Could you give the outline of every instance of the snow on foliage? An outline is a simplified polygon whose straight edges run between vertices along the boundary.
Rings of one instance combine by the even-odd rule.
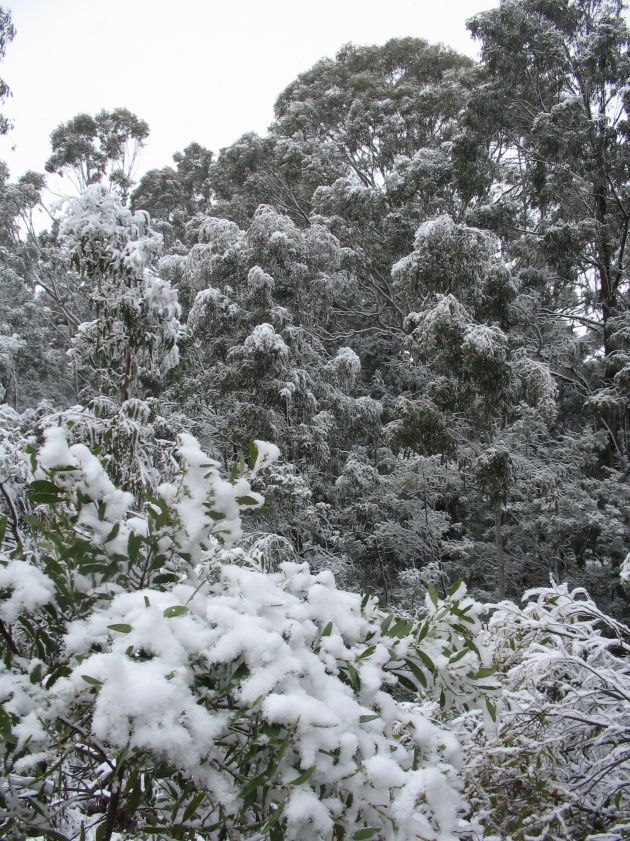
[[[102,275],[108,271],[139,273],[162,251],[162,236],[150,228],[148,214],[144,211],[133,212],[122,205],[119,198],[101,185],[91,185],[80,196],[66,200],[59,236],[87,274],[97,269]]]
[[[7,623],[12,623],[16,621],[21,611],[31,612],[54,600],[54,586],[52,581],[43,573],[31,564],[21,560],[11,559],[6,566],[0,569],[0,589],[10,594],[0,605],[0,618]]]
[[[628,746],[630,735],[630,628],[601,612],[583,589],[552,582],[551,586],[526,592],[522,608],[510,602],[499,603],[491,613],[487,633],[494,661],[505,676],[497,733],[477,731],[469,765],[469,798],[486,814],[485,825],[489,832],[500,830],[514,839],[536,839],[597,838],[621,841],[630,829],[630,753]]]
[[[333,360],[332,359],[328,366],[335,378],[348,392],[355,383],[361,371],[361,363],[357,354],[350,347],[342,347],[337,352]]]
[[[157,277],[150,267],[161,251],[162,237],[150,228],[148,215],[142,211],[132,212],[121,204],[119,199],[99,184],[90,187],[80,196],[67,202],[60,229],[60,235],[71,261],[91,285],[91,303],[97,318],[79,325],[70,354],[78,366],[87,365],[97,369],[100,386],[105,393],[115,391],[127,400],[138,381],[160,379],[179,363],[178,342],[182,329],[179,321],[180,311],[177,294],[168,281]]]
[[[93,804],[98,792],[125,813],[126,837],[141,837],[145,826],[167,827],[180,806],[189,825],[201,833],[232,826],[236,837],[252,837],[277,825],[286,839],[331,838],[343,831],[391,839],[456,840],[465,827],[457,741],[418,707],[395,700],[401,690],[433,699],[444,707],[470,705],[495,692],[488,683],[488,658],[480,641],[480,605],[468,598],[461,584],[442,602],[432,590],[422,621],[383,614],[376,600],[337,589],[331,572],[312,573],[306,564],[282,562],[276,572],[263,572],[260,560],[235,546],[241,535],[241,511],[263,503],[243,475],[225,479],[192,436],[182,435],[175,451],[181,471],[135,511],[131,495],[114,486],[99,459],[82,444],[70,444],[64,426],[47,429],[42,449],[29,453],[34,472],[29,495],[37,510],[29,543],[17,548],[25,557],[2,555],[0,574],[1,611],[12,646],[0,673],[0,725],[6,738],[2,751],[8,773],[0,821],[11,821],[13,835],[56,832],[65,837],[108,820]],[[278,457],[278,448],[256,441],[253,471],[262,471]],[[69,803],[53,795],[59,778],[78,792]],[[141,810],[135,792],[140,776],[144,779]],[[46,664],[28,653],[46,649]]]

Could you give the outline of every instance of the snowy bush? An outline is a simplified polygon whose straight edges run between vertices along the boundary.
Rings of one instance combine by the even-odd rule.
[[[467,598],[461,584],[442,602],[431,589],[424,618],[414,621],[382,613],[374,599],[339,590],[330,572],[311,573],[305,564],[282,562],[276,572],[264,572],[261,558],[238,548],[242,512],[263,503],[243,474],[224,477],[191,436],[181,436],[173,454],[180,470],[138,506],[132,495],[114,486],[99,459],[83,444],[70,444],[65,427],[48,428],[42,448],[29,454],[31,513],[23,539],[2,554],[0,571],[0,615],[7,654],[0,671],[0,721],[4,773],[0,795],[0,825],[6,838],[114,838],[253,838],[456,839],[465,831],[458,742],[418,707],[396,699],[414,698],[461,710],[493,695],[491,667],[480,641],[479,605]],[[273,463],[279,454],[275,447],[255,442],[252,474]]]
[[[630,628],[602,613],[584,590],[552,583],[551,587],[532,590],[525,594],[523,608],[507,601],[497,605],[486,629],[496,665],[505,674],[496,733],[477,728],[475,714],[462,718],[457,729],[462,737],[467,731],[471,740],[467,762],[468,794],[492,837],[508,837],[518,841],[577,839],[621,841],[630,834]]]

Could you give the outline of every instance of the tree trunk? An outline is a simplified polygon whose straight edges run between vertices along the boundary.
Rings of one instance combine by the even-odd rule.
[[[496,548],[497,570],[498,596],[499,600],[504,600],[506,595],[505,588],[505,577],[504,552],[502,530],[502,508],[499,503],[495,509],[495,542]]]

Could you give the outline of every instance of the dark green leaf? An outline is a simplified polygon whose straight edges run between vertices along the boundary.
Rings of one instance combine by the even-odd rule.
[[[183,822],[186,822],[195,812],[198,807],[204,799],[206,795],[204,790],[198,792],[192,797],[183,813]]]
[[[423,688],[427,688],[427,681],[425,676],[421,669],[410,659],[405,659],[405,663],[415,678],[420,684]]]
[[[54,496],[58,496],[61,492],[61,490],[57,485],[50,481],[46,480],[34,480],[29,485],[29,489],[35,492]]]
[[[316,766],[314,766],[299,774],[299,776],[289,782],[290,785],[300,785],[306,782],[311,779],[314,774],[316,770]]]
[[[247,495],[235,497],[236,502],[240,505],[245,506],[259,505],[259,501],[252,497]]]

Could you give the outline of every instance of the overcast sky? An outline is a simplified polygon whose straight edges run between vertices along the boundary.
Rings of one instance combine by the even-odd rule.
[[[141,171],[170,164],[172,154],[195,140],[216,152],[249,130],[263,133],[272,119],[274,99],[289,82],[324,56],[332,57],[343,43],[380,44],[393,37],[413,36],[447,44],[475,58],[478,54],[465,29],[465,21],[476,12],[498,5],[498,0],[281,0],[23,0],[0,0],[11,11],[17,32],[0,71],[14,93],[2,110],[14,121],[15,129],[0,141],[0,159],[6,160],[14,178],[27,169],[42,170],[49,153],[49,133],[60,123],[83,111],[94,114],[103,108],[127,107],[150,124],[151,133],[141,161]]]

